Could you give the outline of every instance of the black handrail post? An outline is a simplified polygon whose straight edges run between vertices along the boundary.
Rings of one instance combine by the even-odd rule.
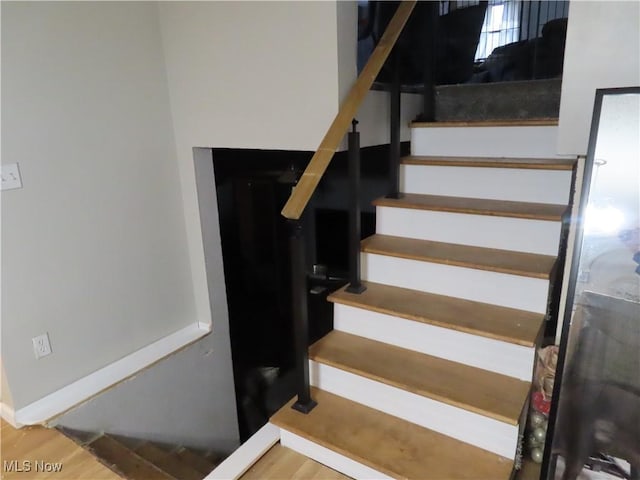
[[[361,282],[360,275],[360,257],[361,223],[359,196],[360,194],[360,134],[356,130],[357,120],[353,119],[352,124],[352,131],[348,133],[349,206],[349,277],[350,283],[346,290],[347,292],[359,294],[367,289]]]
[[[390,94],[390,135],[389,180],[390,184],[389,189],[388,198],[399,198],[400,193],[399,177],[401,150],[401,142],[400,138],[401,132],[401,128],[400,124],[401,116],[400,59],[398,52],[394,52],[392,61],[393,69],[393,79]]]
[[[311,397],[309,377],[308,337],[307,284],[306,262],[303,226],[305,221],[302,218],[298,220],[289,220],[290,234],[292,296],[292,310],[295,350],[296,367],[297,401],[293,404],[292,408],[305,414],[310,412],[317,404]]]

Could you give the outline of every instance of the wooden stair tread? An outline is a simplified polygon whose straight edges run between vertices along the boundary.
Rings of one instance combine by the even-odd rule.
[[[544,314],[535,313],[468,300],[371,282],[362,282],[368,288],[360,294],[347,293],[346,286],[328,296],[328,300],[337,303],[433,325],[528,347],[536,346],[544,321]]]
[[[307,415],[292,409],[293,399],[271,418],[271,422],[277,426],[337,452],[378,471],[397,479],[441,480],[480,479],[492,480],[509,479],[513,466],[513,461],[395,417],[318,389],[312,388],[312,396],[319,404]]]
[[[311,346],[309,352],[309,357],[314,361],[328,365],[438,401],[495,419],[511,425],[517,425],[529,393],[530,384],[514,378],[365,338],[347,333],[334,330]]]
[[[117,480],[122,478],[118,473],[107,467],[93,455],[57,429],[38,426],[26,426],[17,429],[0,417],[0,441],[2,462],[7,462],[3,467],[0,477],[7,480],[22,480],[34,478],[55,480],[76,479],[105,480]],[[61,464],[62,470],[55,469],[45,472],[36,472],[33,464],[34,460],[40,462]],[[9,467],[11,461],[19,462],[14,466],[23,466],[23,461],[30,461],[33,468],[30,473]]]
[[[431,156],[409,156],[402,158],[401,163],[407,165],[444,166],[467,167],[506,168],[528,169],[539,170],[572,170],[576,163],[576,159],[558,158],[508,158],[504,157],[500,158],[486,157],[453,157]]]
[[[174,453],[180,459],[205,476],[215,469],[216,463],[200,455],[188,448],[182,447]]]
[[[563,216],[568,210],[568,206],[562,205],[495,200],[445,196],[404,193],[397,199],[383,197],[374,200],[373,205],[380,206],[414,209],[493,216],[549,221],[561,221]]]
[[[555,257],[544,255],[446,243],[376,234],[362,240],[361,247],[363,252],[392,256],[409,259],[503,273],[543,279],[549,279],[556,260]]]
[[[297,480],[350,480],[346,476],[307,457],[277,443],[268,451],[241,476],[239,480],[280,480],[284,479]]]
[[[135,480],[176,480],[172,476],[162,471],[140,456],[110,436],[104,435],[89,444],[88,447],[99,460],[110,468],[128,479]]]
[[[182,480],[201,480],[204,476],[203,474],[183,461],[179,457],[156,446],[150,443],[144,443],[133,451],[163,471],[176,478]]]
[[[424,122],[418,121],[410,122],[410,128],[416,128],[452,127],[511,127],[534,126],[558,126],[558,118],[553,118],[519,119],[493,120],[461,121]]]

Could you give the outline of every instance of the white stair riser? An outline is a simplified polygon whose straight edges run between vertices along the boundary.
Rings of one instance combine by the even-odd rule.
[[[527,347],[480,336],[380,313],[340,304],[334,304],[334,329],[433,356],[527,381],[531,380],[535,357],[535,348]]]
[[[361,257],[362,279],[373,282],[471,300],[539,313],[546,313],[549,280],[441,264],[368,253],[363,253]]]
[[[280,439],[281,445],[291,449],[339,472],[354,479],[371,480],[393,480],[393,478],[382,473],[352,459],[284,429],[281,429]]]
[[[429,429],[508,458],[514,458],[516,452],[518,432],[518,425],[510,425],[495,419],[416,394],[327,365],[310,361],[310,378],[311,384],[321,389]]]
[[[441,166],[430,165],[401,165],[400,173],[401,191],[408,193],[427,194],[447,196],[541,203],[559,204],[568,205],[571,180],[571,171],[503,168]]]
[[[380,234],[459,244],[557,256],[561,229],[561,221],[548,221],[481,215],[379,206],[376,210],[376,232]]]
[[[513,126],[509,127],[439,127],[411,128],[411,155],[436,156],[503,157],[526,158],[556,158],[557,134],[557,126]]]

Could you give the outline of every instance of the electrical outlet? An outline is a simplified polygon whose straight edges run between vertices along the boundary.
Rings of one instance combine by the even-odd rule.
[[[50,355],[52,352],[49,340],[48,333],[43,334],[32,338],[34,352],[36,359],[39,359],[46,356]]]
[[[11,164],[2,165],[0,170],[1,184],[1,190],[6,190],[22,188],[22,183],[18,163]]]

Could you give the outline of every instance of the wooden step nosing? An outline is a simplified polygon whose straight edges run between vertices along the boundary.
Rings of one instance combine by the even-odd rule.
[[[402,198],[396,199],[390,199],[383,197],[373,201],[372,204],[377,207],[396,208],[415,210],[432,211],[451,213],[486,216],[497,217],[550,222],[561,222],[566,213],[558,214],[539,214],[527,212],[508,212],[471,207],[462,207],[422,204],[403,200]]]
[[[364,253],[393,257],[407,260],[432,263],[454,267],[458,267],[517,276],[546,280],[550,279],[551,270],[550,273],[525,271],[520,269],[506,268],[493,265],[482,265],[477,263],[459,260],[451,259],[436,258],[425,255],[414,255],[398,250],[390,250],[374,248],[368,246],[364,246],[361,251]]]
[[[361,241],[361,252],[436,264],[459,267],[538,279],[549,280],[558,259],[551,255],[523,252],[485,247],[403,237],[377,233]],[[484,259],[479,263],[476,258]],[[486,259],[492,258],[491,263]]]
[[[381,404],[386,402],[390,394],[378,392],[380,394],[365,395],[358,399],[358,395],[362,390],[363,385],[355,377],[353,382],[344,383],[345,389],[341,391],[326,381],[323,387],[312,386],[311,393],[320,402],[325,395],[335,396],[353,404],[353,408],[362,408],[375,411],[405,428],[409,428],[439,437],[447,437],[454,442],[504,458],[515,458],[518,427],[501,424],[494,420],[477,416],[472,419],[462,411],[451,419],[445,411],[452,408],[441,404],[442,410],[431,414],[433,427],[424,425],[420,418],[422,412],[418,412],[418,406],[407,403],[407,397],[413,395],[402,391],[396,401],[388,403],[389,409],[381,408]],[[364,464],[393,476],[401,475],[400,471],[389,471],[382,464],[375,463],[376,458],[363,458],[363,452],[348,451],[339,445],[330,444],[322,437],[302,428],[282,426],[285,430],[290,430],[297,434],[308,438]],[[477,432],[486,430],[487,435],[477,440]],[[391,387],[381,384],[382,390],[387,390]],[[457,428],[461,425],[468,431],[461,431]],[[431,407],[427,407],[426,413],[432,412]],[[384,431],[379,435],[384,437]]]
[[[547,118],[510,120],[512,119],[499,120],[458,121],[426,122],[414,121],[409,124],[410,128],[435,128],[444,127],[448,128],[463,127],[533,127],[558,126],[559,122],[558,118],[552,117]]]
[[[102,435],[91,443],[85,446],[98,461],[116,473],[122,476],[123,478],[127,476],[121,469],[117,463],[111,463],[100,455],[98,450],[92,447],[94,442],[102,438],[107,438],[121,449],[126,450],[128,454],[147,467],[161,475],[163,477],[168,479],[177,480],[174,476],[164,471],[147,459],[125,445],[110,435]]]
[[[407,289],[412,289],[445,296],[453,296],[472,301],[536,313],[547,313],[550,279],[533,278],[529,276],[521,276],[477,269],[465,268],[443,264],[417,261],[385,255],[378,255],[365,252],[361,254],[362,278],[366,281],[386,284]]]
[[[352,461],[360,464],[374,471],[379,472],[391,479],[412,480],[395,472],[385,468],[381,468],[368,458],[363,457],[329,442],[325,439],[317,435],[312,434],[300,428],[289,425],[281,425],[276,421],[271,420],[274,424],[279,426],[283,430],[314,443],[320,446],[338,454]],[[284,445],[290,447],[285,441]]]
[[[419,428],[422,428],[505,458],[515,458],[519,425],[512,425],[429,398],[425,397],[356,375],[327,365],[315,364],[311,370],[314,387],[368,408],[373,409]]]
[[[483,337],[502,342],[530,348],[535,346],[544,322],[544,315],[490,304],[437,294],[363,281],[368,290],[361,294],[351,294],[346,291],[346,286],[330,294],[326,300],[334,303],[420,323]],[[537,323],[536,332],[529,331],[526,335],[521,334],[499,333],[502,328],[492,331],[480,328],[487,322],[483,322],[477,327],[455,322],[455,318],[462,317],[488,318],[508,317],[510,322],[524,324]],[[422,307],[419,313],[402,310],[407,304],[408,298],[417,305],[425,302],[429,304],[429,313]],[[383,301],[376,304],[369,303],[371,298],[379,298],[381,296],[394,303],[394,306],[385,306]],[[452,310],[456,313],[438,317],[438,312],[444,310]]]
[[[320,354],[313,354],[310,352],[309,357],[310,361],[322,364],[347,372],[351,374],[369,379],[371,381],[380,383],[399,390],[411,393],[417,396],[422,397],[481,416],[486,417],[511,426],[518,425],[519,417],[514,418],[474,406],[468,403],[457,401],[442,395],[426,390],[417,388],[394,380],[390,378],[378,375],[363,369],[332,360]]]
[[[419,478],[423,479],[466,478],[470,471],[476,474],[481,471],[483,478],[509,478],[513,467],[513,458],[499,455],[413,423],[375,408],[323,390],[313,387],[310,393],[319,403],[307,416],[290,408],[296,398],[286,404],[271,418],[271,422],[279,426],[283,433],[288,431],[348,457],[368,466],[375,462],[374,468],[395,478]],[[518,439],[514,437],[514,451]],[[386,401],[383,397],[377,401]]]
[[[493,158],[489,157],[451,157],[410,155],[401,158],[401,165],[433,166],[444,167],[457,167],[507,169],[562,171],[572,171],[578,159],[569,158],[561,159],[512,158],[506,157]]]
[[[182,477],[202,478],[201,473],[187,462],[184,461],[173,453],[165,450],[152,443],[146,442],[134,449],[135,453],[144,458],[159,469],[165,473],[181,480],[186,480]]]
[[[355,460],[360,456],[353,455],[349,452],[341,453],[342,449],[326,447],[326,442],[318,440],[311,440],[312,436],[307,435],[306,432],[297,433],[287,425],[286,427],[281,427],[281,443],[282,445],[325,465],[351,478],[376,479],[385,480],[404,479],[407,477],[394,476],[390,476],[368,465],[365,458],[361,461]]]
[[[557,256],[562,228],[560,220],[555,222],[495,216],[487,216],[464,213],[451,213],[429,210],[417,210],[379,206],[376,210],[376,235],[405,238],[401,245],[407,244],[408,251],[422,251],[418,245],[412,245],[408,242],[417,241],[433,242],[424,249],[431,255],[442,257],[446,250],[446,257],[464,258],[483,263],[493,263],[487,260],[493,258],[498,265],[507,264],[528,269],[539,270],[538,262],[550,269],[551,260]],[[526,255],[541,255],[549,258],[531,257]],[[387,241],[381,243],[375,242],[380,246],[391,243]]]
[[[353,301],[340,297],[335,294],[331,294],[326,299],[331,302],[374,312],[434,326],[441,328],[447,329],[479,336],[506,343],[519,345],[525,347],[535,347],[535,340],[529,340],[519,337],[496,334],[479,328],[474,328],[462,325],[454,324],[445,320],[439,320],[434,318],[407,313],[389,308],[380,307],[361,302]]]
[[[336,305],[334,323],[335,330],[424,354],[524,381],[530,381],[535,362],[535,348],[497,341],[489,338],[411,321],[401,320],[391,316],[344,305]],[[459,348],[451,348],[452,344]]]

